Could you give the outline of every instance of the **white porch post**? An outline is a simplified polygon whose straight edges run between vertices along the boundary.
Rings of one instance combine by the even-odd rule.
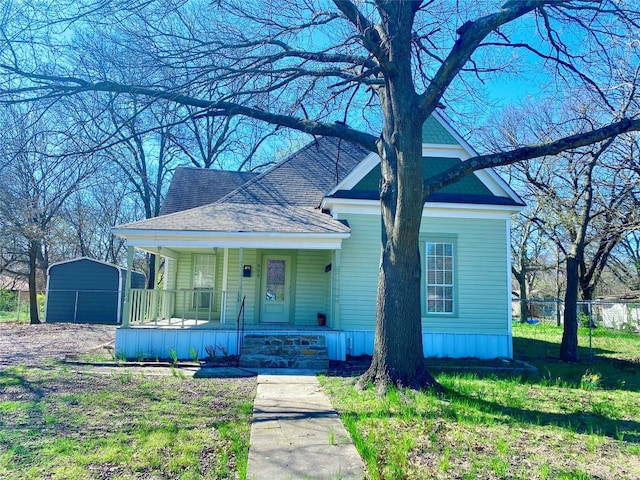
[[[331,273],[332,273],[331,280],[331,297],[332,303],[331,307],[332,313],[332,328],[336,329],[340,329],[340,283],[339,278],[341,254],[341,250],[334,250],[333,255]]]
[[[243,282],[243,257],[244,249],[240,247],[239,252],[239,258],[238,262],[239,274],[239,281],[238,302],[238,307],[239,307],[242,300]]]
[[[220,319],[221,324],[227,323],[226,322],[227,292],[228,286],[228,279],[229,249],[224,247],[223,254],[223,266],[222,289],[221,316]]]
[[[122,325],[124,327],[128,327],[130,320],[131,292],[131,274],[133,266],[134,251],[134,247],[128,245],[127,250],[127,269],[125,287],[125,301],[123,306]]]
[[[162,289],[164,290],[168,290],[169,288],[169,279],[168,277],[170,273],[169,263],[171,259],[167,257],[161,257],[164,259],[163,276],[163,285]]]

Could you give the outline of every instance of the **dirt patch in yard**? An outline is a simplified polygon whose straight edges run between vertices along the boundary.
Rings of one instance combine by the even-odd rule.
[[[246,468],[252,403],[256,390],[256,377],[198,378],[179,369],[105,367],[57,363],[89,352],[92,357],[108,353],[104,346],[113,346],[116,326],[65,324],[42,324],[0,323],[0,478],[176,479],[191,478],[238,480]]]
[[[63,360],[68,355],[76,355],[101,349],[108,345],[112,347],[115,337],[115,326],[109,325],[61,324],[47,324],[33,325],[21,323],[0,323],[0,368],[16,365],[41,366]]]

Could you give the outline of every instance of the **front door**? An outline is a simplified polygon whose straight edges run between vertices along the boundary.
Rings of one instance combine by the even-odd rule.
[[[261,291],[261,322],[270,323],[289,323],[291,287],[290,289],[291,275],[291,257],[283,255],[264,255],[262,260]]]

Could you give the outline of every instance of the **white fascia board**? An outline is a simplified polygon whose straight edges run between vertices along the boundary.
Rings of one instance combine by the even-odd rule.
[[[350,190],[370,172],[374,167],[380,163],[380,158],[378,154],[374,152],[372,152],[364,158],[346,177],[331,190],[327,195],[331,195],[340,190]]]
[[[479,154],[473,148],[449,123],[447,119],[446,120],[442,114],[435,110],[432,112],[432,116],[440,123],[442,127],[446,129],[462,147],[467,151],[468,157],[476,156]]]
[[[195,232],[156,230],[129,230],[119,229],[112,232],[117,235],[126,238],[128,245],[148,249],[160,247],[177,248],[208,248],[212,247],[231,248],[261,248],[284,249],[313,249],[334,250],[341,249],[341,241],[349,237],[351,233],[312,234],[308,233],[268,233],[248,232],[244,233],[232,232]]]
[[[489,205],[446,203],[428,202],[423,209],[422,217],[466,218],[508,218],[512,215],[521,211],[523,207],[519,206],[501,205]],[[327,200],[337,200],[322,206],[325,208],[330,208],[332,215],[336,218],[345,218],[345,215],[351,214],[380,215],[380,202],[376,200],[332,199]]]
[[[515,201],[524,205],[525,202],[523,200],[511,187],[495,170],[491,169],[487,169],[476,172],[479,174],[483,174],[487,180],[484,184],[491,190],[491,185],[495,185],[503,190],[506,195],[511,198]]]
[[[468,151],[461,145],[443,144],[436,144],[422,143],[422,157],[433,157],[452,158],[464,160],[471,157]]]

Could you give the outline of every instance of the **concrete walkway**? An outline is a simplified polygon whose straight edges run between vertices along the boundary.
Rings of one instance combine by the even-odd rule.
[[[366,477],[365,466],[343,425],[320,386],[313,372],[301,371],[273,370],[259,372],[258,377],[257,395],[254,403],[247,474],[247,480],[360,480]]]

